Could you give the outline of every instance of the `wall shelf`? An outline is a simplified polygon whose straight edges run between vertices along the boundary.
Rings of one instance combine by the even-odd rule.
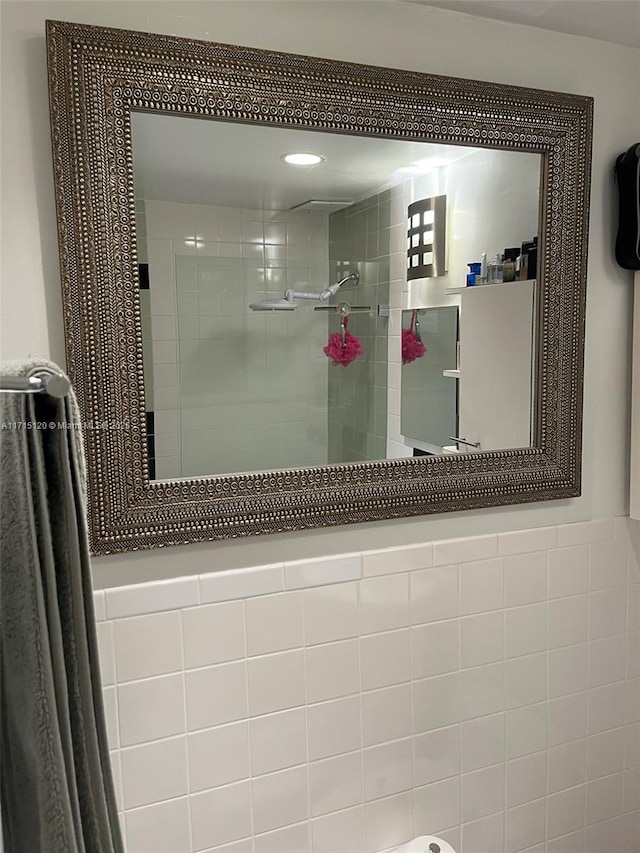
[[[499,282],[491,284],[447,288],[445,288],[445,295],[458,295],[472,290],[476,291],[483,290],[488,287],[501,287],[524,284],[533,282],[536,280],[530,280],[517,280],[510,282]]]

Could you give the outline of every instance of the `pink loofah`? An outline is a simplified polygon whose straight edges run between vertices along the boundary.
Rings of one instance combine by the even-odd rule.
[[[330,358],[334,366],[341,365],[345,367],[354,361],[357,356],[363,354],[363,350],[359,338],[353,335],[346,330],[348,323],[348,317],[344,317],[344,323],[346,344],[342,343],[342,334],[339,332],[333,333],[329,338],[327,345],[323,348],[323,352]]]
[[[423,357],[427,349],[414,330],[416,315],[416,311],[413,311],[410,328],[403,329],[402,334],[402,363],[407,364],[412,362],[419,358]]]

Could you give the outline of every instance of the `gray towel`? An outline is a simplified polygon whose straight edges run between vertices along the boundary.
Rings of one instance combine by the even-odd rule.
[[[109,759],[98,656],[86,524],[84,466],[80,432],[63,424],[79,423],[74,395],[59,400],[44,394],[0,394],[2,425],[0,432],[1,479],[0,486],[1,561],[0,566],[0,721],[2,828],[6,853],[119,853],[123,850]],[[42,361],[1,364],[1,374],[25,375],[38,371],[60,372],[54,364]]]

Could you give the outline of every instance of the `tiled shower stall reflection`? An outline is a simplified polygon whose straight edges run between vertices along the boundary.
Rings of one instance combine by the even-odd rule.
[[[148,263],[150,290],[142,293],[147,409],[153,411],[153,454],[156,477],[190,476],[380,459],[390,454],[387,439],[389,413],[399,418],[399,345],[391,384],[388,363],[388,339],[393,326],[388,309],[392,298],[399,319],[405,258],[404,190],[402,186],[375,195],[334,213],[264,211],[147,200],[138,201],[139,261]],[[346,286],[329,302],[333,308],[344,299],[354,310],[349,317],[349,331],[360,338],[365,353],[346,369],[332,366],[322,350],[330,334],[340,329],[338,312],[303,302],[295,312],[251,312],[250,303],[281,296],[287,288],[320,291],[356,268],[361,276],[357,287]],[[411,451],[397,442],[396,455],[408,455]]]

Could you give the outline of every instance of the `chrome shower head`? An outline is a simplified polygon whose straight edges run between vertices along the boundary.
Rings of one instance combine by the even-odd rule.
[[[249,306],[252,311],[291,311],[297,308],[296,304],[284,298],[273,298],[250,304]]]

